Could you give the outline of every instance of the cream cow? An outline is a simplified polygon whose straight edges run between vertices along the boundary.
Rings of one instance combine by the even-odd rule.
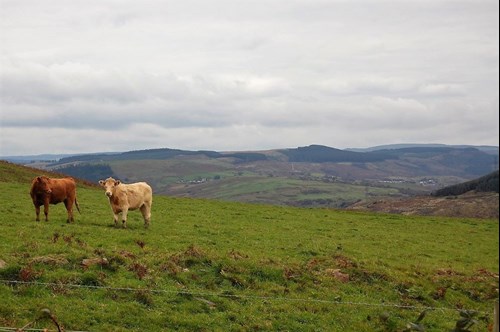
[[[141,182],[129,184],[125,184],[111,177],[105,180],[100,180],[99,183],[105,190],[105,194],[108,198],[114,217],[114,221],[115,225],[118,225],[119,214],[122,213],[122,225],[125,229],[126,227],[127,214],[129,210],[133,210],[140,209],[144,219],[144,225],[146,228],[149,226],[151,217],[152,195],[152,188],[145,182]]]

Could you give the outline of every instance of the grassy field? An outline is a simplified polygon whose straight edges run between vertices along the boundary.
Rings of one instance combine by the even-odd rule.
[[[311,173],[315,168],[309,168],[303,165],[295,166],[300,171],[293,173],[282,163],[261,163],[257,166],[253,165],[233,164],[227,161],[202,158],[185,157],[171,160],[148,160],[114,161],[109,164],[111,168],[118,178],[132,181],[145,180],[152,184],[158,193],[179,197],[206,198],[219,200],[256,203],[263,203],[276,205],[340,207],[371,197],[404,196],[410,191],[415,192],[424,192],[422,186],[408,183],[404,185],[379,186],[355,184],[350,182],[328,182],[322,181],[328,176],[324,173]],[[204,179],[198,183],[194,183],[198,179]]]
[[[432,308],[419,323],[428,331],[451,331],[460,317],[458,309],[477,310],[476,322],[470,331],[486,331],[491,324],[493,304],[498,295],[498,220],[438,218],[359,213],[324,209],[305,209],[154,196],[151,228],[144,229],[139,211],[129,213],[128,229],[115,228],[106,198],[99,188],[79,185],[78,198],[82,212],[73,224],[66,224],[66,215],[63,205],[51,206],[49,222],[36,223],[34,211],[29,195],[30,181],[35,172],[0,162],[0,260],[6,263],[0,270],[0,327],[22,327],[34,321],[29,327],[57,329],[42,309],[47,309],[66,330],[105,331],[402,331],[427,308]]]
[[[311,181],[288,178],[248,176],[232,177],[200,184],[182,186],[170,189],[170,193],[175,196],[189,195],[197,198],[210,197],[218,200],[231,201],[238,201],[279,205],[327,205],[340,207],[348,202],[352,203],[369,197],[399,195],[398,189],[370,187],[341,183],[324,183],[320,181]]]

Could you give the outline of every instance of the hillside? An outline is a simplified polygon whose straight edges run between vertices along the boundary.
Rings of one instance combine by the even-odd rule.
[[[457,145],[435,144],[388,144],[384,145],[370,147],[366,148],[351,148],[346,150],[350,151],[361,152],[369,152],[381,150],[390,150],[406,148],[458,148],[462,149],[465,148],[474,148],[487,153],[495,155],[499,154],[499,146],[490,146],[482,145],[478,146],[468,145]]]
[[[322,209],[304,209],[155,196],[151,228],[144,230],[139,212],[129,212],[129,229],[114,228],[106,198],[101,189],[79,183],[78,192],[82,213],[77,215],[75,224],[66,224],[64,206],[50,206],[50,222],[34,222],[34,210],[28,194],[30,181],[40,171],[0,162],[0,298],[0,326],[10,330],[23,327],[55,330],[54,320],[66,330],[109,331],[213,331],[222,330],[241,331],[312,330],[337,331],[400,331],[413,321],[429,331],[451,330],[460,318],[460,310],[477,310],[479,314],[467,313],[477,320],[470,331],[486,331],[491,325],[493,304],[498,294],[498,221],[372,214]],[[428,311],[423,321],[416,318],[427,308],[440,308]]]
[[[367,200],[358,202],[348,207],[350,210],[371,211],[393,213],[408,215],[430,215],[456,217],[479,218],[499,218],[499,172],[495,171],[485,176],[469,181],[437,190],[430,195],[412,197],[408,198]]]
[[[301,147],[294,149],[288,149],[279,151],[288,157],[288,162],[310,162],[314,163],[337,162],[352,162],[359,163],[383,161],[398,158],[396,155],[387,154],[383,152],[368,152],[364,153],[348,151],[317,145],[312,145],[305,147]]]
[[[26,192],[29,194],[29,190],[31,185],[31,181],[37,176],[42,176],[55,177],[59,178],[67,176],[66,174],[62,173],[55,172],[32,167],[15,164],[1,160],[0,161],[0,184],[7,184],[12,182],[21,183],[25,184],[28,188]],[[77,184],[82,185],[86,187],[91,187],[96,188],[99,186],[94,183],[81,178],[76,178]]]
[[[499,193],[499,170],[496,171],[474,180],[443,188],[433,192],[433,196],[440,196],[461,195],[468,192],[473,190],[479,192],[494,192]]]
[[[439,197],[429,196],[420,196],[405,198],[389,198],[361,201],[353,204],[346,209],[352,210],[389,213],[407,215],[440,216],[467,218],[499,218],[499,195],[496,193],[477,193],[472,191],[458,196]]]
[[[348,206],[358,201],[386,197],[404,198],[410,196],[428,194],[438,189],[476,178],[498,168],[498,156],[473,147],[419,146],[377,150],[372,152],[356,152],[315,145],[304,147],[263,151],[226,152],[206,151],[187,151],[176,149],[155,149],[107,154],[91,154],[61,158],[56,162],[33,165],[75,176],[95,183],[99,180],[111,176],[128,182],[145,181],[151,184],[155,192],[172,196],[205,198],[254,203],[297,206],[318,206],[338,208]]]

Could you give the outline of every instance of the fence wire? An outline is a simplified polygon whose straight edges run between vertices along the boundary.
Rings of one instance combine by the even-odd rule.
[[[0,332],[13,332],[11,331],[18,332],[28,332],[32,331],[34,332],[38,331],[47,332],[57,332],[58,330],[42,328],[22,328],[4,327],[0,327]],[[70,330],[64,329],[64,332],[87,332],[89,331]]]
[[[96,290],[106,290],[130,292],[148,292],[158,294],[169,294],[229,298],[254,300],[299,302],[308,303],[321,303],[335,305],[345,305],[389,308],[404,309],[420,311],[428,310],[449,311],[453,311],[457,312],[464,309],[445,307],[419,306],[390,303],[377,303],[349,301],[307,298],[279,297],[267,296],[218,293],[178,289],[172,290],[144,288],[116,287],[92,285],[41,282],[31,281],[26,281],[4,280],[0,279],[0,283],[15,285],[30,285],[48,287],[61,287]],[[471,310],[481,314],[487,314],[489,313],[477,310]]]

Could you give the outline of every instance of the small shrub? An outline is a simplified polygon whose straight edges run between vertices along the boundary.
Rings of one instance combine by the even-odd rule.
[[[154,304],[153,298],[150,292],[145,290],[142,290],[135,293],[135,300],[140,303],[148,307],[152,307]]]
[[[126,262],[124,258],[122,256],[118,255],[113,255],[115,256],[111,256],[108,260],[108,264],[103,265],[103,268],[109,271],[114,272],[118,271],[120,266],[122,266],[126,264]]]
[[[52,242],[55,243],[57,242],[60,237],[60,234],[57,232],[55,232],[52,237]]]
[[[136,240],[135,242],[141,249],[145,249],[144,248],[146,244],[144,241],[140,240]]]
[[[476,316],[479,314],[475,311],[467,310],[460,310],[459,315],[460,313],[460,317],[456,322],[455,328],[451,331],[454,332],[469,332],[471,327],[477,323]]]
[[[267,282],[283,283],[283,280],[285,271],[281,270],[282,269],[262,268],[257,268],[250,272],[250,276],[255,279],[261,282],[264,282],[269,281]]]
[[[136,262],[129,266],[129,270],[135,272],[136,276],[141,280],[147,275],[148,271],[147,266],[143,264]]]
[[[75,235],[73,234],[71,235],[63,235],[63,240],[69,245],[71,245],[73,241]]]
[[[79,283],[80,285],[93,287],[102,286],[102,283],[99,277],[99,276],[94,273],[90,272],[89,272],[82,274],[82,275],[79,281]]]
[[[4,280],[17,281],[21,270],[22,269],[20,266],[16,265],[11,265],[13,266],[8,266],[2,269],[0,269],[0,278]]]
[[[37,271],[30,265],[28,265],[20,270],[19,273],[19,280],[25,282],[32,281],[38,278],[42,273],[41,271]]]

